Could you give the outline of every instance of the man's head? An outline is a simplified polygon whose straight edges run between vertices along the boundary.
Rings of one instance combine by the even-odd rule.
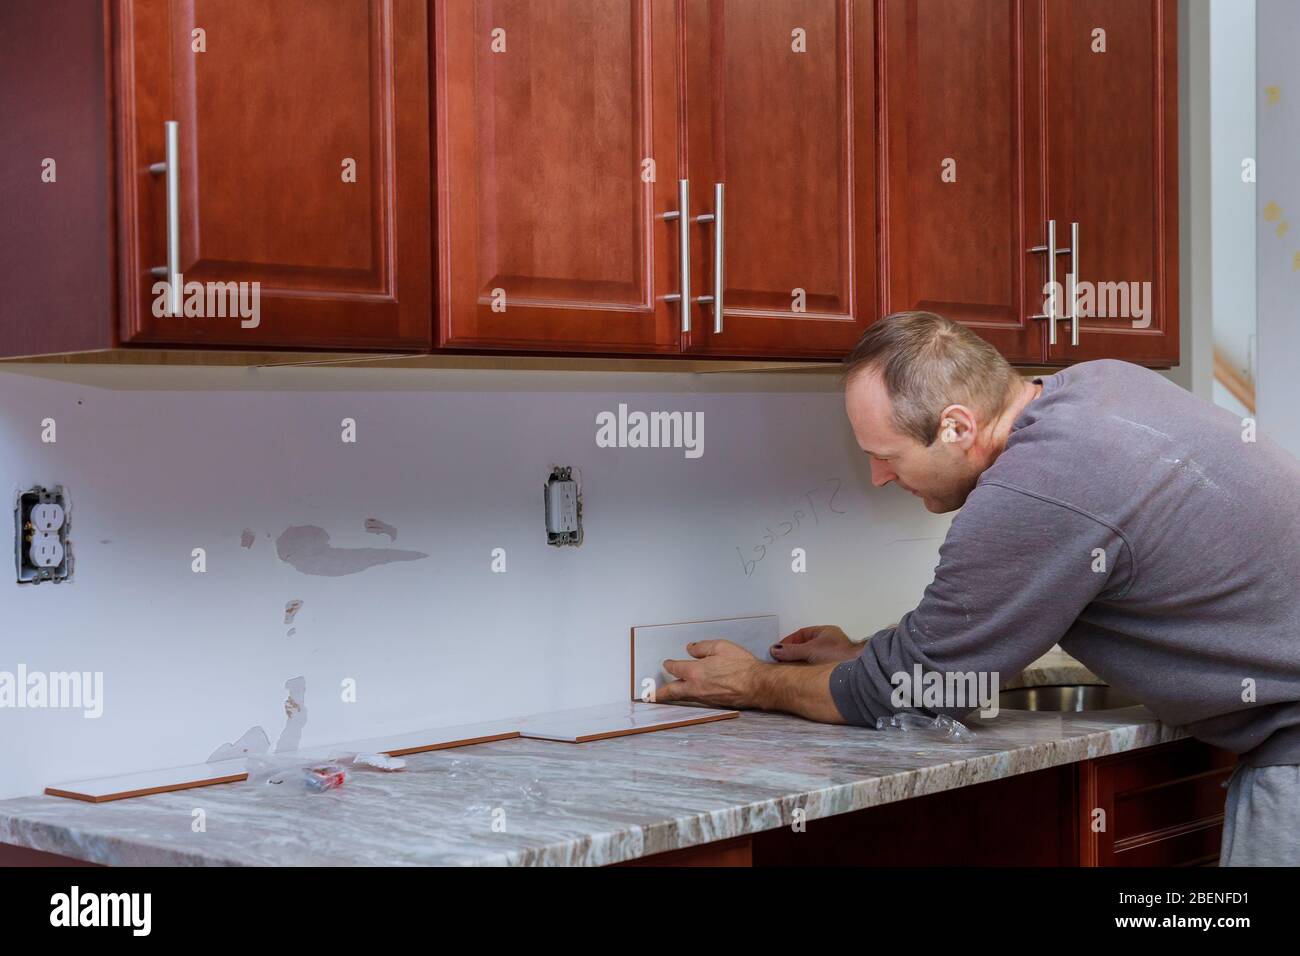
[[[922,498],[928,511],[939,513],[955,510],[963,504],[979,477],[1003,449],[1011,421],[1008,416],[1029,401],[1025,384],[997,351],[964,326],[929,312],[903,312],[890,315],[870,327],[845,361],[844,375],[846,410],[859,446],[870,456],[873,485],[880,486],[893,481]]]

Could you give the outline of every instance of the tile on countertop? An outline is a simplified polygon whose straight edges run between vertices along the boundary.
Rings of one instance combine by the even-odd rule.
[[[242,756],[219,761],[86,779],[50,786],[44,791],[47,795],[97,803],[242,781],[248,778],[248,757]],[[285,761],[323,761],[354,753],[377,753],[400,756],[519,737],[519,721],[515,720],[448,726],[344,742],[336,745],[319,745],[273,755]]]
[[[646,703],[638,701],[618,701],[607,704],[538,714],[523,719],[521,737],[575,743],[674,728],[738,717],[739,711],[680,705]]]
[[[247,778],[246,761],[241,757],[207,763],[79,780],[47,787],[45,793],[50,796],[61,797],[97,803],[225,783],[242,781]]]

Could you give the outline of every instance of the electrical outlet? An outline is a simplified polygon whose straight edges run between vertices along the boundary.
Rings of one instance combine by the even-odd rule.
[[[37,486],[19,494],[15,506],[15,557],[18,583],[39,583],[43,581],[63,581],[70,577],[72,566],[71,546],[68,539],[69,523],[69,501],[65,491],[60,485],[50,489]]]
[[[65,555],[65,548],[56,533],[42,531],[38,531],[33,534],[29,550],[30,561],[38,568],[57,568],[62,562]]]
[[[579,483],[573,477],[573,469],[569,467],[554,466],[544,487],[544,498],[545,520],[548,544],[556,546],[573,545],[581,545],[583,534],[581,523],[581,495]]]
[[[56,532],[63,526],[65,515],[62,505],[54,501],[42,501],[34,506],[31,511],[30,521],[37,532]]]

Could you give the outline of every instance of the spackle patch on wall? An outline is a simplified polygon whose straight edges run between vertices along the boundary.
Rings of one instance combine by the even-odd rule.
[[[367,518],[364,523],[366,531],[373,534],[383,534],[388,536],[391,541],[395,541],[397,536],[397,529],[393,526],[375,518]]]
[[[357,573],[382,564],[419,560],[430,556],[423,552],[386,548],[338,548],[330,545],[328,532],[317,526],[290,526],[277,538],[276,547],[279,558],[302,573],[321,576],[340,576]]]
[[[245,549],[251,549],[255,540],[255,533],[249,529],[244,529],[241,534],[241,547]]]
[[[303,605],[303,601],[299,599],[292,599],[286,603],[283,622],[286,626],[292,624],[294,618]]]
[[[307,710],[305,706],[305,677],[300,676],[286,681],[285,685],[288,695],[284,703],[286,718],[286,724],[276,744],[275,751],[279,753],[297,750],[307,719]]]
[[[233,744],[228,742],[222,744],[207,758],[207,762],[212,762],[229,759],[249,754],[264,754],[270,751],[270,741],[262,726],[253,726]]]

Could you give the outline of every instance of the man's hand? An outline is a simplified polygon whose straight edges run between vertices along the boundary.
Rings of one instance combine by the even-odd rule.
[[[716,707],[784,711],[825,723],[844,723],[830,692],[829,679],[834,663],[787,667],[760,662],[742,647],[725,640],[706,640],[688,644],[688,650],[694,661],[667,660],[661,665],[665,671],[678,679],[656,689],[654,702],[693,701]]]
[[[664,671],[679,679],[656,689],[654,702],[662,703],[680,700],[691,700],[717,707],[738,708],[755,708],[761,706],[758,702],[758,673],[763,665],[748,651],[727,640],[707,640],[687,644],[687,650],[696,661],[666,660],[662,665]]]
[[[866,644],[854,644],[840,627],[828,625],[819,625],[802,628],[785,637],[782,642],[772,646],[770,653],[775,660],[784,663],[796,662],[813,664],[836,663],[852,660],[859,656]]]

